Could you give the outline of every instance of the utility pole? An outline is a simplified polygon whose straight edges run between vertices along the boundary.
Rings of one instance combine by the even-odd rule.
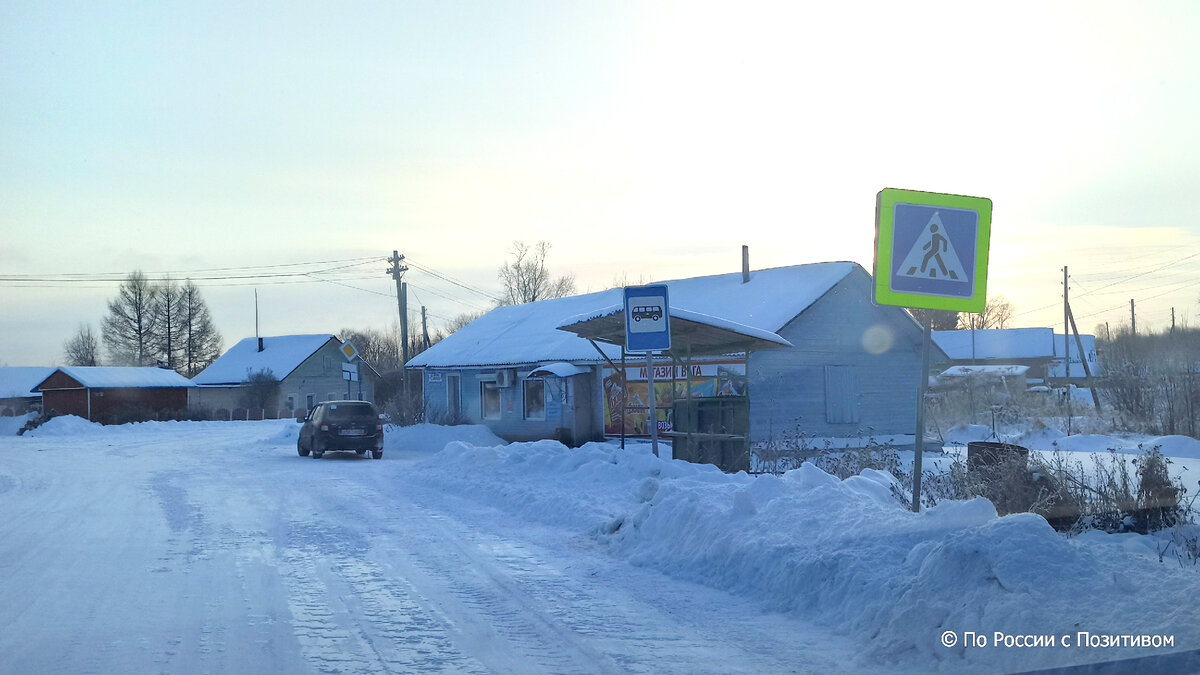
[[[425,349],[428,349],[431,345],[427,324],[427,315],[426,308],[423,304],[421,308],[422,332],[423,336],[423,345]]]
[[[399,309],[401,316],[402,364],[406,364],[409,357],[409,336],[408,325],[407,286],[407,282],[401,282],[400,287],[400,294]]]
[[[407,315],[406,284],[402,280],[402,276],[409,268],[400,264],[405,257],[394,250],[392,257],[387,260],[393,265],[388,271],[396,282],[398,309],[400,319],[402,343],[401,347],[402,365],[402,389],[407,395],[407,377],[404,373],[404,367],[408,359],[408,338]]]
[[[1171,333],[1174,333],[1176,328],[1175,313],[1175,309],[1173,306],[1171,309]]]
[[[1069,325],[1069,290],[1068,267],[1064,265],[1063,272],[1064,324],[1064,337],[1065,367],[1065,374],[1068,384],[1071,376],[1069,351],[1070,343],[1069,338],[1070,334]]]
[[[1131,334],[1136,336],[1136,322],[1135,307],[1135,303],[1134,299],[1130,299],[1131,325]]]

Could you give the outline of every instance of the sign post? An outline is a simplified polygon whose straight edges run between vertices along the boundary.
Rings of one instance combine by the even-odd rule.
[[[351,382],[359,381],[359,377],[358,364],[354,363],[343,363],[341,367],[343,379],[347,382],[347,400],[351,400],[352,396],[351,391]]]
[[[920,309],[980,313],[985,309],[987,271],[991,224],[992,202],[986,198],[887,188],[877,194],[874,278],[876,304]],[[926,315],[923,327],[921,378],[918,387],[915,451],[913,467],[913,511],[919,513],[924,432],[924,406],[928,383],[932,318]]]
[[[624,287],[624,308],[626,335],[626,352],[646,353],[648,394],[648,421],[654,454],[658,457],[658,427],[653,357],[655,352],[669,350],[671,346],[670,336],[668,291],[665,285]]]

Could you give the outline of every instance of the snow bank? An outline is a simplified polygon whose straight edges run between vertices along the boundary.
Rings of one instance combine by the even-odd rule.
[[[1081,452],[1088,453],[1095,452],[1104,453],[1110,450],[1127,451],[1126,444],[1112,437],[1101,435],[1080,434],[1072,436],[1065,436],[1053,442],[1053,449],[1071,452]]]
[[[1195,644],[1200,637],[1200,609],[1178,600],[1200,594],[1200,576],[1160,562],[1152,549],[1102,535],[1071,540],[1055,533],[1041,517],[1025,514],[998,518],[990,501],[946,502],[917,515],[906,511],[890,494],[891,476],[874,470],[842,481],[808,464],[780,476],[727,475],[711,466],[659,459],[640,443],[625,452],[610,444],[589,444],[573,451],[552,440],[499,446],[489,440],[486,447],[455,440],[418,466],[429,480],[522,518],[574,528],[630,562],[755,599],[774,610],[792,612],[871,639],[869,650],[880,662],[905,666],[937,664],[943,669],[996,668],[996,653],[989,650],[944,647],[938,640],[943,631],[1001,631],[1011,634],[1061,634],[1076,631],[1175,634],[1177,645]],[[1059,649],[1004,653],[1005,668],[1017,657],[1025,668],[1076,662],[1080,656]]]
[[[490,447],[508,444],[483,425],[444,426],[431,424],[420,424],[404,427],[386,425],[385,430],[385,451],[412,451],[416,450],[433,451],[442,450],[449,442],[464,442],[474,446]]]
[[[16,435],[19,431],[33,415],[23,415],[25,416],[5,417],[0,417],[0,436],[11,436]]]
[[[967,443],[979,441],[995,440],[993,430],[989,427],[981,425],[970,425],[960,424],[952,427],[943,434],[943,441],[949,445],[966,445]]]
[[[1065,433],[1055,428],[1037,424],[1032,428],[1016,436],[1010,442],[1031,450],[1052,450],[1055,442],[1062,438],[1067,437]]]
[[[92,433],[102,430],[104,426],[73,415],[63,415],[51,419],[37,428],[26,432],[24,436],[35,437],[57,437],[79,435]]]
[[[1170,457],[1196,459],[1200,459],[1200,441],[1190,437],[1174,435],[1154,438],[1140,444],[1145,451],[1158,446],[1162,455]]]

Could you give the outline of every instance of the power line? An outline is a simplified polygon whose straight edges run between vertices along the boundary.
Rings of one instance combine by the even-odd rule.
[[[146,276],[158,281],[170,278],[198,281],[219,281],[293,278],[348,269],[378,262],[381,258],[376,256],[367,258],[358,258],[251,266],[214,268],[152,272]],[[0,274],[0,284],[19,284],[38,283],[67,284],[113,282],[123,281],[129,273],[100,272],[93,273]],[[334,267],[316,270],[287,272],[269,272],[263,270],[276,270],[286,268],[309,267],[318,265],[338,265]]]
[[[1152,269],[1141,272],[1120,280],[1109,283],[1094,290],[1090,293],[1096,293],[1107,288],[1128,282],[1133,280],[1162,270],[1200,256],[1200,251]]]
[[[406,257],[406,262],[412,267],[424,272],[441,280],[455,285],[484,297],[495,302],[502,302],[502,299],[489,292],[470,285],[424,265],[414,262],[410,259]]]

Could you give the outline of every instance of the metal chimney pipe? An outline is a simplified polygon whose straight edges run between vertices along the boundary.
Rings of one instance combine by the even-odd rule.
[[[749,254],[748,245],[742,245],[742,283],[748,283],[750,279]]]
[[[258,347],[257,351],[260,352],[264,351],[264,340],[261,336],[258,339]]]

